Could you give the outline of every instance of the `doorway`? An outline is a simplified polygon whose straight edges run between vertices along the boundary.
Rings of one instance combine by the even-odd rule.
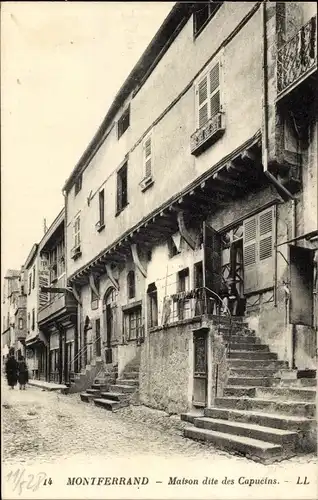
[[[111,364],[113,361],[113,351],[112,347],[115,337],[116,319],[117,297],[117,292],[114,288],[110,288],[106,293],[104,297],[103,306],[104,323],[106,335],[105,342],[106,346],[105,355],[105,360],[106,364]]]

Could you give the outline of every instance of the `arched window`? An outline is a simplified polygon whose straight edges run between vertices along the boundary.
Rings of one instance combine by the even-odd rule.
[[[127,279],[127,284],[128,298],[130,299],[135,297],[135,272],[131,270],[131,271],[128,272]]]

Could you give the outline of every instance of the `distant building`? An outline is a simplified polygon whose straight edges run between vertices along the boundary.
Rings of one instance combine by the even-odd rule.
[[[21,351],[21,347],[19,336],[16,329],[17,328],[15,315],[19,294],[20,296],[20,270],[8,269],[4,278],[2,304],[2,333],[1,337],[2,343],[2,355],[5,356],[8,354],[10,348],[13,348],[16,354]]]
[[[46,339],[46,381],[61,383],[69,383],[74,374],[74,367],[76,363],[74,343],[77,338],[75,334],[77,325],[77,304],[71,292],[66,291],[65,241],[64,237],[65,225],[64,208],[47,230],[38,247],[38,253],[42,266],[39,272],[38,282],[39,286],[39,303],[37,315],[38,328]],[[58,292],[45,292],[40,287],[50,287]]]

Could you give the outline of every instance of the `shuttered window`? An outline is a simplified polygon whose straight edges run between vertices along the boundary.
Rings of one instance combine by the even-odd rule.
[[[144,141],[143,151],[144,163],[144,175],[145,179],[151,177],[152,173],[152,139],[153,138],[149,137]]]
[[[247,293],[273,287],[274,267],[273,251],[274,237],[274,208],[273,207],[244,221],[244,292]]]
[[[125,208],[128,203],[128,184],[127,173],[128,165],[126,162],[120,169],[117,173],[117,213],[118,213]]]
[[[221,106],[220,97],[220,63],[218,62],[210,69],[198,83],[196,92],[197,96],[198,129],[202,127],[208,122],[208,120],[216,116],[220,111]]]
[[[76,249],[79,245],[80,247],[80,218],[79,216],[75,219],[74,226],[74,246]]]

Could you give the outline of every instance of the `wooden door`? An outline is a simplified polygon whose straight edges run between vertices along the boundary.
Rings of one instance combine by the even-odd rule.
[[[206,328],[201,330],[195,331],[193,333],[194,351],[194,364],[193,387],[193,405],[199,407],[205,407],[207,404],[207,382],[208,378],[207,355],[207,332]]]
[[[314,251],[310,249],[294,246],[289,246],[290,280],[290,296],[289,319],[291,324],[296,324],[309,326],[313,326],[314,302],[313,294],[314,262]]]

